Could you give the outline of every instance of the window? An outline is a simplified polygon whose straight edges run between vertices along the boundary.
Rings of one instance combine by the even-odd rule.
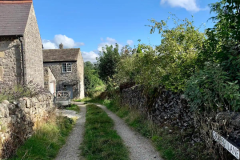
[[[70,63],[63,63],[62,66],[62,72],[64,73],[68,72],[72,72],[72,64]]]

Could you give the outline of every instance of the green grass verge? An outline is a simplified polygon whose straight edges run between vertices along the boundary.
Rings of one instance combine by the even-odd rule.
[[[10,160],[51,160],[55,158],[58,153],[59,149],[65,144],[65,141],[67,137],[71,131],[74,125],[74,121],[72,119],[65,117],[57,117],[56,119],[46,122],[48,123],[43,123],[36,131],[33,136],[26,141],[21,147],[19,147],[15,156],[9,159]]]
[[[87,160],[129,160],[129,154],[127,149],[123,143],[122,139],[121,138],[113,128],[114,127],[114,123],[112,119],[108,117],[108,115],[100,108],[95,105],[91,104],[87,105],[87,112],[86,116],[85,133],[83,142],[81,146],[82,154]]]
[[[145,116],[141,115],[138,111],[125,106],[121,106],[117,97],[115,100],[108,100],[92,99],[88,100],[88,102],[101,104],[105,105],[108,109],[117,114],[120,118],[124,119],[127,124],[132,128],[144,136],[152,141],[155,147],[160,153],[162,157],[166,160],[197,160],[195,159],[202,160],[212,160],[213,158],[209,156],[207,152],[204,144],[200,143],[196,143],[193,146],[190,139],[186,139],[183,141],[184,137],[190,133],[191,136],[191,130],[189,130],[182,132],[177,128],[172,128],[169,126],[168,128],[156,126],[152,121],[148,120]],[[171,133],[169,132],[170,128],[172,131]]]
[[[91,100],[91,98],[87,97],[86,97],[82,99],[77,99],[73,101],[75,102],[86,102]]]
[[[68,110],[72,110],[78,112],[76,113],[80,113],[80,107],[78,105],[72,104],[71,103],[70,107],[67,107],[64,109]]]

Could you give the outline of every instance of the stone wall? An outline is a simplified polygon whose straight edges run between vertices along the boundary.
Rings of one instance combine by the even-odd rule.
[[[75,98],[79,98],[80,96],[80,77],[79,79],[80,74],[78,72],[78,67],[76,62],[67,62],[72,64],[72,72],[68,72],[64,73],[62,71],[62,64],[66,62],[53,62],[51,63],[44,63],[44,67],[49,67],[53,74],[56,79],[56,90],[59,91],[65,90],[64,86],[69,85],[69,86],[73,86],[73,97]]]
[[[2,158],[6,158],[13,154],[17,147],[20,145],[28,138],[33,134],[35,123],[42,120],[47,119],[50,114],[54,113],[55,107],[53,101],[53,97],[50,93],[46,93],[32,98],[22,98],[17,101],[19,102],[10,103],[6,100],[0,103],[0,146],[1,152],[0,154]]]
[[[205,142],[206,146],[207,146],[208,150],[212,152],[212,155],[215,155],[217,160],[218,159],[226,160],[231,159],[235,159],[227,150],[223,148],[221,144],[217,143],[216,142],[213,137],[213,131],[214,131],[226,139],[230,143],[239,149],[240,147],[240,113],[234,112],[221,112],[217,113],[213,112],[211,113],[201,113],[195,114],[194,119],[194,125],[196,129],[197,129],[202,141]]]
[[[24,52],[25,56],[24,60],[25,70],[25,78],[26,84],[30,82],[31,81],[38,84],[42,87],[44,87],[44,81],[43,64],[42,45],[42,43],[40,35],[36,17],[33,6],[32,4],[31,7],[27,23],[26,28],[24,34]]]
[[[191,132],[183,138],[191,139],[192,143],[199,142],[205,143],[210,154],[215,156],[216,159],[234,159],[234,157],[225,149],[219,144],[214,141],[212,132],[214,131],[224,137],[230,142],[237,147],[240,148],[240,113],[232,112],[220,112],[218,113],[214,112],[210,113],[204,112],[191,112],[186,100],[183,95],[169,91],[161,87],[154,90],[152,94],[144,94],[143,86],[136,86],[129,88],[121,90],[121,102],[122,104],[138,110],[145,115],[156,124],[162,127],[165,126],[170,126],[173,128],[178,127],[178,130]]]
[[[146,96],[143,92],[143,87],[139,86],[135,86],[130,88],[122,90],[122,103],[131,107],[135,108],[139,110],[143,113],[147,113],[148,118],[152,120],[157,124],[160,125],[169,124],[173,126],[177,126],[183,129],[190,128],[193,126],[193,113],[191,113],[187,104],[187,102],[181,94],[168,91],[161,87],[155,90],[153,95],[149,96],[151,95]]]
[[[21,46],[20,42],[15,36],[14,38],[8,37],[1,37],[0,40],[0,92],[7,87],[12,87],[22,83],[23,79],[22,66],[22,61]]]

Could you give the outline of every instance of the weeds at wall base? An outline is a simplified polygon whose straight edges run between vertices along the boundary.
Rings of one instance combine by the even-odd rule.
[[[45,123],[41,122],[36,126],[35,131],[31,138],[28,139],[22,146],[17,149],[16,155],[9,159],[10,160],[22,160],[20,159],[32,160],[36,159],[41,160],[47,160],[54,159],[56,156],[59,150],[65,143],[65,141],[67,137],[73,128],[74,122],[72,119],[65,117],[60,116],[58,117],[52,117],[46,122]]]

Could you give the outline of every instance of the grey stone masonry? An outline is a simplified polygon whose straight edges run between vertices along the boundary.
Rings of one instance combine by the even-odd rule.
[[[51,71],[56,79],[56,90],[59,91],[68,90],[71,94],[71,98],[80,99],[84,98],[84,64],[80,49],[81,48],[74,48],[64,49],[63,45],[61,44],[60,43],[59,49],[44,49],[43,51],[43,55],[44,67],[49,67]]]
[[[24,48],[25,60],[24,58],[25,64],[25,79],[28,84],[32,79],[33,83],[38,83],[41,87],[44,87],[44,81],[43,62],[42,47],[42,43],[40,35],[36,17],[33,6],[33,4],[32,3],[28,19],[24,35]]]
[[[0,37],[0,91],[1,91],[7,87],[13,87],[18,84],[21,84],[23,80],[22,65],[22,55],[20,51],[21,49],[20,41],[16,38],[5,37]]]
[[[81,51],[78,56],[77,66],[78,66],[77,68],[79,76],[80,82],[80,89],[79,87],[80,93],[79,98],[82,99],[85,97],[84,88],[85,88],[84,85],[84,63],[81,53]]]
[[[52,92],[52,89],[54,90],[54,93],[56,93],[56,80],[49,67],[44,67],[44,88],[48,91]],[[50,88],[52,83],[53,87],[51,90],[51,88]]]
[[[53,102],[53,96],[49,93],[45,93],[32,98],[26,98],[28,97],[21,98],[14,104],[9,102],[5,100],[0,103],[0,158],[8,158],[17,148],[20,145],[28,138],[34,133],[34,129],[38,123],[47,119],[50,115],[55,114],[55,106]]]
[[[70,85],[73,86],[73,97],[75,98],[79,98],[80,96],[80,92],[79,88],[80,84],[80,76],[78,72],[77,63],[78,62],[67,62],[72,64],[72,72],[68,72],[64,73],[62,71],[62,64],[67,63],[65,62],[53,62],[49,63],[44,63],[44,67],[49,67],[53,74],[56,79],[56,89],[57,91],[61,91],[64,90],[64,86],[66,85]]]

